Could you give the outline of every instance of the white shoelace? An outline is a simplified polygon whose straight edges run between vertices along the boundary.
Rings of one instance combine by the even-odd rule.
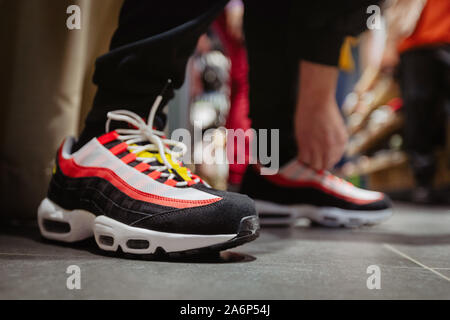
[[[152,165],[150,169],[160,171],[162,177],[168,180],[173,179],[176,175],[173,173],[164,172],[174,168],[168,160],[165,154],[170,154],[172,161],[175,162],[186,153],[187,149],[185,144],[178,141],[164,138],[164,132],[153,129],[153,124],[155,115],[163,98],[160,94],[156,99],[152,107],[148,118],[147,123],[136,113],[126,110],[120,110],[112,111],[107,113],[106,132],[110,132],[110,124],[112,120],[126,122],[137,129],[131,129],[119,128],[115,130],[119,134],[118,139],[124,141],[128,146],[127,150],[137,155],[143,151],[154,152],[158,152],[164,165],[156,166]],[[137,157],[136,160],[147,164],[159,160],[155,157]],[[188,181],[183,181],[175,183],[175,186],[180,187],[188,185]],[[198,177],[194,178],[188,169],[188,175],[197,183],[201,181]],[[136,145],[143,142],[149,142],[148,144],[142,145]],[[174,151],[175,147],[181,151]]]

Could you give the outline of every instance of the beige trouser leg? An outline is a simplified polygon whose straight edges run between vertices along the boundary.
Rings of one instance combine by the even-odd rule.
[[[56,150],[66,135],[77,135],[85,115],[90,107],[95,90],[91,81],[95,58],[102,53],[107,51],[109,41],[116,25],[122,0],[103,0],[99,1],[81,0],[41,0],[37,1],[21,0],[0,0],[0,39],[2,46],[0,53],[0,163],[0,202],[2,206],[0,218],[34,218],[37,206],[46,193]],[[81,7],[81,30],[70,30],[66,27],[67,7],[74,4]]]

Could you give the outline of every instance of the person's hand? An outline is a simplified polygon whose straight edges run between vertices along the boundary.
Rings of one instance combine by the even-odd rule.
[[[337,77],[337,68],[315,64],[308,62],[301,62],[300,73],[300,80],[299,97],[296,110],[295,119],[295,125],[297,145],[299,150],[298,159],[302,162],[317,170],[324,170],[333,167],[340,159],[344,153],[348,137],[345,125],[335,100],[335,92]]]
[[[234,40],[238,42],[244,42],[243,27],[243,21],[244,7],[237,5],[226,9],[226,25],[227,31]]]
[[[397,45],[398,41],[390,40],[388,39],[386,42],[385,49],[384,49],[382,58],[380,64],[380,68],[383,73],[388,73],[392,74],[394,69],[398,65],[399,61],[399,55],[397,49]]]
[[[302,106],[298,109],[296,116],[296,136],[299,153],[298,156],[299,160],[317,170],[324,170],[332,168],[341,158],[345,150],[348,137],[347,132],[342,117],[339,112],[336,102],[332,101],[324,101]]]

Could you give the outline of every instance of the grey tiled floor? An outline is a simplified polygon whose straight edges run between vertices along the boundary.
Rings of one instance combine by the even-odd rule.
[[[396,204],[394,217],[380,226],[349,230],[312,227],[301,221],[298,226],[288,229],[265,229],[257,241],[222,254],[220,258],[198,261],[146,261],[105,256],[97,249],[91,240],[78,245],[64,246],[41,240],[35,227],[9,227],[0,229],[0,299],[31,298],[43,299],[52,298],[61,299],[84,298],[193,299],[381,299],[450,299],[450,208],[423,207],[401,204]],[[66,267],[75,264],[81,268],[81,290],[67,290],[66,285]],[[366,270],[369,265],[378,265],[381,271],[381,290],[368,290],[366,284],[368,276]]]

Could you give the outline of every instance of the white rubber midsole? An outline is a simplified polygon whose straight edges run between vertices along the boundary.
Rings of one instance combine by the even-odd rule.
[[[41,203],[38,210],[38,222],[41,233],[45,238],[67,242],[73,242],[82,240],[94,236],[99,247],[104,250],[111,251],[116,251],[120,245],[123,252],[142,254],[150,254],[155,252],[159,246],[166,252],[174,252],[201,248],[225,242],[234,238],[238,234],[201,235],[189,234],[167,233],[130,226],[105,216],[96,216],[88,211],[82,210],[67,210],[60,207],[46,197]],[[70,231],[63,233],[47,230],[44,221],[48,220],[56,222],[66,223],[70,225]],[[132,242],[141,244],[142,248],[135,248],[130,245]]]
[[[38,222],[41,233],[45,238],[66,242],[74,242],[83,240],[93,236],[93,227],[96,216],[88,211],[82,210],[66,210],[60,207],[46,197],[41,203],[38,209]],[[65,223],[70,225],[70,232],[62,233],[49,231],[44,225],[45,220],[56,222]]]
[[[369,211],[347,210],[334,207],[319,207],[308,205],[285,205],[259,200],[255,200],[255,206],[260,218],[261,225],[293,224],[298,218],[306,218],[323,225],[333,227],[340,226],[344,226],[348,227],[366,225],[377,224],[389,218],[392,214],[392,210],[388,209],[373,211]]]

